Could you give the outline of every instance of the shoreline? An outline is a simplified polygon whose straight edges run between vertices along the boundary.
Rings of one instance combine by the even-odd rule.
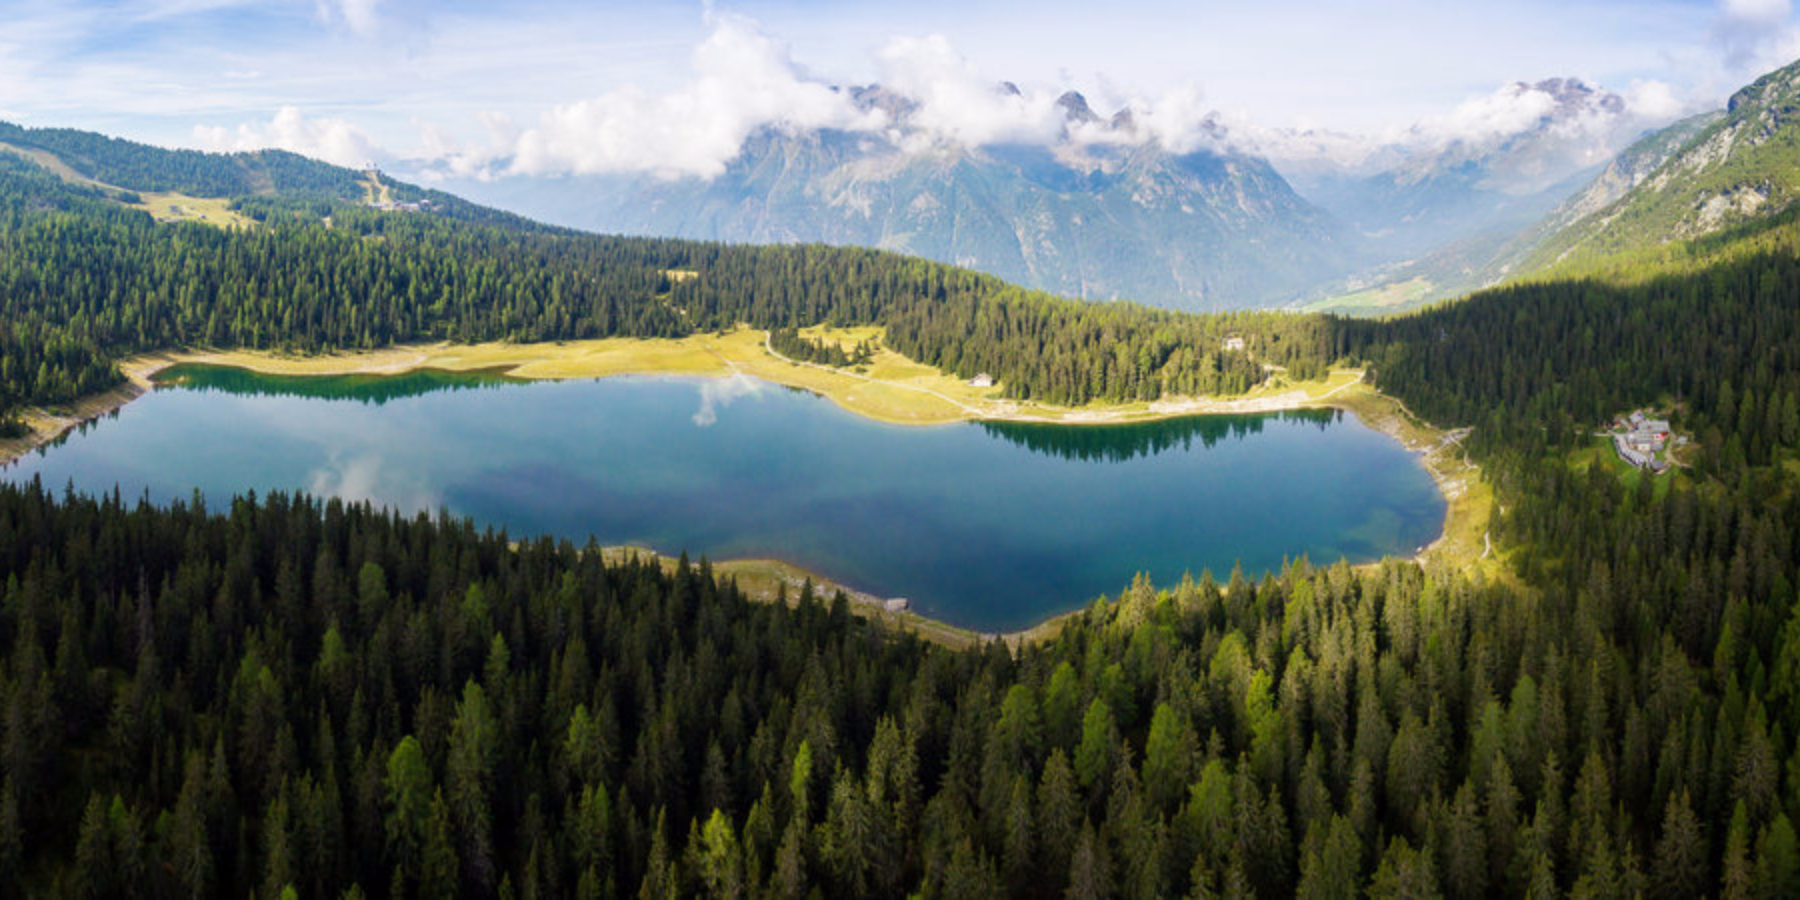
[[[593,379],[629,375],[749,376],[821,394],[852,413],[893,424],[916,425],[971,421],[1002,421],[1073,426],[1138,424],[1202,415],[1249,415],[1324,408],[1348,412],[1365,426],[1389,436],[1417,457],[1447,503],[1440,537],[1406,558],[1421,565],[1478,569],[1503,578],[1505,565],[1491,554],[1492,490],[1458,446],[1469,430],[1443,431],[1415,416],[1404,404],[1366,384],[1362,370],[1333,370],[1314,393],[1304,387],[1234,399],[1173,397],[1142,404],[1079,408],[1050,407],[984,398],[987,409],[943,395],[936,387],[892,382],[786,359],[758,340],[754,348],[772,355],[774,365],[757,365],[705,344],[696,354],[693,338],[676,341],[618,339],[554,344],[404,345],[377,350],[304,357],[245,351],[174,351],[140,355],[119,362],[126,384],[55,409],[28,409],[24,417],[33,432],[26,437],[0,440],[0,468],[118,410],[154,389],[156,374],[180,364],[219,365],[274,376],[396,375],[427,369],[452,371],[503,370],[506,375],[527,380]],[[887,611],[884,598],[841,584],[781,560],[725,560],[712,563],[717,574],[749,577],[772,602],[776,583],[785,583],[794,598],[807,577],[824,596],[842,589],[856,612],[941,644],[957,648],[996,639],[1015,647],[1048,639],[1092,601],[1021,630],[1001,633],[978,632],[911,612]],[[961,415],[881,416],[857,404],[840,382],[851,379],[937,397],[953,404]],[[837,380],[839,390],[822,389],[816,377],[779,378],[782,371],[816,370]],[[644,554],[671,564],[669,557],[644,548],[609,548],[609,552]]]
[[[27,454],[53,444],[72,431],[116,413],[131,402],[155,389],[154,375],[177,362],[172,359],[147,356],[121,361],[119,366],[126,379],[124,383],[108,390],[80,397],[70,403],[53,407],[28,407],[20,417],[32,432],[22,437],[0,439],[0,469],[4,469]]]

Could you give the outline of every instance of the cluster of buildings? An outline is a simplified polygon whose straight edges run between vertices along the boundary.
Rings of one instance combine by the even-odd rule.
[[[1615,421],[1613,436],[1616,449],[1621,458],[1633,465],[1658,473],[1668,468],[1667,459],[1659,459],[1657,454],[1663,453],[1674,439],[1672,428],[1667,420],[1649,418],[1643,411],[1632,412],[1627,420]]]
[[[373,202],[369,205],[376,210],[394,211],[417,212],[431,207],[432,203],[428,198],[414,202],[385,202],[381,201]]]

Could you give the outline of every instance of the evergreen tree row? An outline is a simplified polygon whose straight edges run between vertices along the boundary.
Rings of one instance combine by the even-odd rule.
[[[1263,363],[1317,358],[1328,340],[1321,320],[1270,314],[1199,318],[1123,304],[1089,305],[1013,288],[987,276],[876,251],[815,246],[762,248],[586,235],[547,229],[447,202],[418,213],[379,212],[323,194],[243,199],[238,207],[261,222],[253,229],[223,230],[200,224],[161,224],[108,198],[101,189],[72,186],[19,157],[0,153],[0,419],[23,404],[61,403],[119,382],[113,362],[122,355],[184,346],[278,348],[307,352],[379,347],[408,341],[540,341],[618,336],[675,337],[744,324],[779,331],[818,324],[885,326],[890,347],[964,377],[990,371],[1012,396],[1064,403],[1155,398],[1166,393],[1235,393],[1264,381]],[[1268,350],[1258,358],[1221,350],[1224,334],[1248,329],[1264,334]]]

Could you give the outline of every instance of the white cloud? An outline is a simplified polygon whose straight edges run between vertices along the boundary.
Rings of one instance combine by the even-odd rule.
[[[471,146],[459,141],[453,134],[434,124],[413,120],[421,139],[421,156],[429,165],[417,174],[433,181],[448,177],[466,177],[487,181],[494,177],[496,163],[511,154],[519,142],[521,131],[511,117],[503,113],[484,111],[476,115],[486,134],[485,146]]]
[[[403,467],[399,469],[388,465],[380,455],[365,453],[346,459],[343,451],[334,449],[329,452],[326,464],[313,470],[308,476],[308,492],[313,495],[335,497],[350,503],[368,503],[410,514],[433,509],[442,505],[443,499],[440,493],[427,484],[423,475]]]
[[[234,130],[221,126],[197,126],[194,130],[195,140],[206,149],[217,151],[244,151],[271,148],[286,150],[342,166],[356,167],[389,156],[373,143],[361,129],[345,120],[337,118],[307,119],[297,107],[283,107],[266,125],[242,124]]]
[[[380,0],[316,0],[316,7],[320,18],[329,23],[340,23],[349,30],[360,35],[366,35],[374,32],[380,24]]]
[[[1151,100],[1130,102],[1135,129],[1142,137],[1154,140],[1170,152],[1184,154],[1218,146],[1224,136],[1216,113],[1208,107],[1204,94],[1197,85],[1189,83],[1175,88]]]
[[[1218,144],[1220,135],[1202,89],[1192,82],[1181,83],[1154,98],[1134,98],[1124,105],[1131,110],[1132,127],[1128,132],[1112,128],[1107,110],[1096,110],[1098,121],[1069,122],[1056,102],[1065,88],[1053,90],[1015,86],[1009,90],[996,79],[984,76],[940,34],[922,38],[896,38],[878,53],[881,85],[919,104],[907,119],[903,145],[915,148],[928,143],[951,143],[970,147],[1003,143],[1053,144],[1065,139],[1077,144],[1120,144],[1154,140],[1172,152],[1185,154]]]
[[[1218,115],[1215,120],[1224,132],[1225,143],[1235,150],[1265,157],[1278,163],[1285,163],[1282,173],[1292,180],[1295,173],[1339,171],[1370,174],[1397,161],[1402,152],[1389,136],[1345,132],[1315,128],[1271,128],[1257,122],[1245,111]]]
[[[1005,91],[996,80],[986,79],[939,34],[921,38],[894,38],[878,54],[882,86],[920,104],[907,122],[921,137],[970,146],[1007,142],[1048,142],[1061,133],[1062,117],[1056,106],[1057,94],[1040,91]]]
[[[1548,92],[1529,85],[1515,83],[1501,88],[1489,95],[1465,101],[1447,115],[1427,118],[1414,127],[1415,132],[1427,141],[1445,144],[1458,142],[1479,145],[1508,137],[1533,127],[1557,109],[1557,99]]]
[[[715,16],[711,34],[693,53],[694,80],[672,93],[652,94],[632,85],[595,98],[553,108],[542,116],[538,126],[519,135],[512,171],[525,174],[590,174],[629,171],[651,171],[666,176],[717,176],[740,151],[744,140],[760,126],[777,125],[800,129],[833,128],[869,131],[885,124],[883,115],[858,111],[850,98],[825,84],[804,77],[785,47],[764,34],[751,21],[733,16]]]
[[[1745,73],[1760,74],[1763,70],[1790,62],[1800,47],[1800,32],[1791,25],[1792,8],[1790,0],[1719,0],[1718,11],[1710,36],[1727,72],[1733,74]]]
[[[1672,120],[1691,110],[1693,105],[1680,97],[1672,86],[1659,80],[1638,80],[1632,82],[1624,93],[1626,108],[1631,115],[1637,118],[1652,121],[1663,121]]]
[[[709,13],[699,47],[692,10],[569,3],[520,9],[498,4],[435,5],[425,0],[313,0],[314,5],[245,0],[75,0],[25,6],[0,31],[0,111],[38,123],[87,127],[165,143],[203,142],[210,147],[281,146],[358,164],[385,147],[445,175],[654,172],[670,176],[716,174],[763,125],[879,131],[894,124],[862,112],[828,84],[878,83],[919,101],[900,145],[1070,140],[1077,145],[1152,138],[1179,152],[1223,142],[1267,149],[1280,137],[1293,155],[1367,160],[1385,144],[1453,134],[1500,136],[1531,117],[1533,96],[1481,97],[1413,132],[1403,124],[1454,102],[1462,85],[1580,66],[1620,83],[1646,71],[1680,87],[1651,82],[1621,90],[1633,112],[1714,104],[1748,78],[1716,76],[1724,48],[1765,61],[1778,59],[1791,38],[1792,0],[1723,0],[1646,17],[1625,53],[1606,29],[1538,26],[1548,18],[1514,10],[1422,16],[1410,31],[1360,29],[1361,14],[1309,8],[1304,22],[1271,7],[1182,20],[1152,35],[1086,20],[1018,42],[1013,11],[953,23],[897,7],[875,14],[754,3],[771,32],[793,40],[812,71],[797,65],[787,46],[747,20]],[[1066,126],[1054,100],[1068,86],[1084,89],[1103,119],[1129,98],[1136,127],[1131,138],[1095,124]],[[290,105],[345,117],[284,123],[268,113]],[[1404,38],[1431,62],[1366,48]],[[1344,33],[1357,36],[1355,59],[1339,59],[1307,42],[1342,48]],[[504,110],[518,126],[477,124],[483,110]],[[1248,113],[1223,118],[1207,107],[1219,102]],[[996,90],[1001,77],[1021,81],[1017,95]],[[1313,131],[1262,128],[1305,119]],[[1594,12],[1569,9],[1574,22],[1592,24]],[[590,98],[547,109],[558,99]],[[1477,30],[1482,42],[1458,43]],[[194,121],[227,125],[195,130]]]
[[[1525,193],[1546,189],[1579,172],[1604,163],[1644,133],[1713,103],[1658,80],[1636,80],[1618,94],[1580,82],[1513,83],[1463,102],[1445,115],[1424,118],[1410,127],[1372,134],[1265,128],[1243,113],[1226,119],[1231,146],[1272,159],[1290,177],[1303,179],[1334,171],[1367,175],[1398,166],[1414,166],[1421,170],[1483,158],[1501,189]]]
[[[701,406],[691,418],[697,427],[706,428],[717,423],[719,409],[731,406],[740,398],[761,396],[761,383],[745,375],[737,374],[726,378],[707,379],[700,384]]]

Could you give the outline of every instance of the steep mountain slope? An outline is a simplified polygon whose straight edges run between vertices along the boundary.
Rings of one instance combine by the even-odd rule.
[[[1800,194],[1800,62],[1768,74],[1732,96],[1722,116],[1683,123],[1641,145],[1653,159],[1656,151],[1679,145],[1647,174],[1637,170],[1628,180],[1631,186],[1608,204],[1575,206],[1570,212],[1586,212],[1549,236],[1524,260],[1523,271],[1575,271],[1608,265],[1607,260],[1654,251],[1663,245],[1719,235],[1730,230],[1753,230],[1791,208]],[[1606,199],[1604,188],[1591,200]]]
[[[1665,128],[1649,133],[1621,152],[1586,186],[1568,198],[1540,222],[1532,231],[1546,236],[1566,229],[1617,201],[1646,180],[1660,167],[1682,150],[1700,133],[1715,123],[1724,115],[1723,111],[1713,110],[1683,119]]]
[[[1413,259],[1385,267],[1364,278],[1369,286],[1358,285],[1359,293],[1337,296],[1313,305],[1315,310],[1362,314],[1389,313],[1428,302],[1459,296],[1532,271],[1538,252],[1590,216],[1618,201],[1724,114],[1716,111],[1693,116],[1648,134],[1617,155],[1598,175],[1531,226],[1512,232],[1492,232],[1460,240]]]
[[[1509,235],[1541,218],[1588,180],[1631,135],[1635,119],[1624,98],[1576,79],[1557,78],[1507,86],[1480,106],[1466,107],[1448,122],[1416,127],[1402,146],[1388,153],[1399,161],[1371,175],[1354,168],[1333,175],[1314,172],[1298,181],[1306,197],[1357,229],[1389,260],[1414,258],[1476,237]]]
[[[1299,197],[1265,160],[1220,148],[1174,153],[1135,135],[1129,115],[1102,121],[1079,94],[1069,93],[1058,104],[1068,123],[1089,137],[1048,146],[1015,144],[977,147],[917,141],[915,136],[766,130],[754,136],[724,174],[714,179],[598,178],[459,184],[459,191],[568,225],[610,232],[744,242],[819,242],[890,249],[976,269],[1036,288],[1095,299],[1127,298],[1185,310],[1242,308],[1282,302],[1353,268],[1354,244],[1329,217]],[[864,94],[904,117],[908,108],[888,94]]]

